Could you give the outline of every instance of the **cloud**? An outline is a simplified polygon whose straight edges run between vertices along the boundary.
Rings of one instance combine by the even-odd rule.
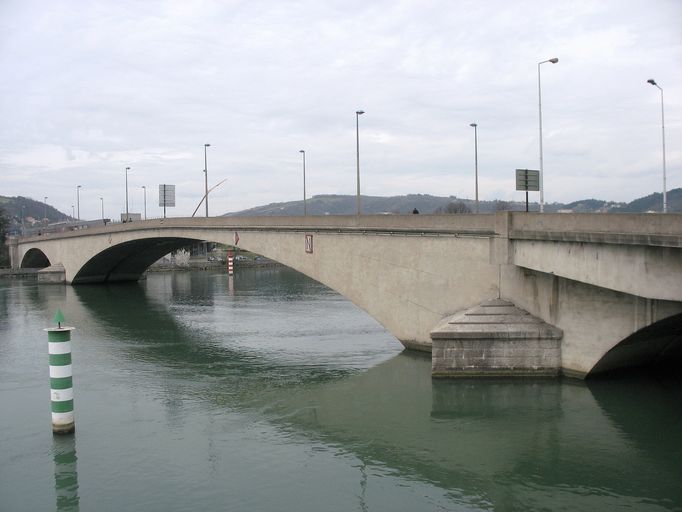
[[[366,110],[360,121],[362,190],[369,194],[427,193],[473,197],[473,133],[468,123],[478,122],[481,199],[513,199],[513,169],[538,167],[537,62],[558,56],[559,64],[542,66],[543,114],[546,200],[571,202],[587,195],[625,201],[661,189],[660,95],[645,80],[654,76],[665,89],[669,188],[682,186],[680,146],[682,71],[682,5],[675,0],[549,3],[534,0],[510,4],[502,1],[248,2],[106,2],[95,0],[85,3],[6,0],[0,5],[0,66],[12,76],[0,84],[0,169],[3,195],[49,196],[55,207],[68,212],[78,183],[83,185],[81,216],[98,217],[100,194],[112,208],[123,208],[122,172],[131,166],[130,186],[154,188],[160,183],[176,183],[179,195],[174,215],[191,215],[203,192],[203,143],[211,143],[208,153],[209,182],[229,178],[210,202],[212,214],[300,197],[302,188],[299,149],[307,149],[309,193],[355,193],[355,109]]]

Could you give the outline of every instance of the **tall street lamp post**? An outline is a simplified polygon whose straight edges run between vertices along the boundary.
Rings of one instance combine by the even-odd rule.
[[[128,172],[130,169],[130,167],[126,167],[125,170],[125,189],[126,211],[126,215],[125,222],[129,222],[129,218],[128,187]]]
[[[211,146],[207,142],[205,145],[204,143],[205,163],[204,171],[205,175],[205,207],[206,217],[210,216],[209,215],[208,204],[208,193],[207,170],[207,148]]]
[[[103,221],[104,219],[104,210],[103,197],[99,197],[99,198],[101,202],[101,217]]]
[[[306,154],[305,150],[298,151],[302,154],[303,158],[303,202],[304,216],[308,215],[307,214],[306,195]]]
[[[665,137],[664,107],[663,89],[658,85],[654,79],[650,79],[646,82],[656,87],[660,90],[661,96],[661,107],[662,141],[663,163],[663,213],[667,213],[667,196],[666,173],[666,160]]]
[[[44,219],[47,219],[47,206],[46,201],[48,197],[49,196],[44,196]]]
[[[356,203],[356,213],[358,216],[361,215],[360,185],[360,171],[359,148],[359,116],[365,113],[363,110],[357,110],[356,113],[356,152],[357,174],[357,180]]]
[[[471,123],[470,126],[474,128],[475,134],[475,195],[476,209],[476,213],[479,213],[479,205],[478,182],[478,168],[477,145],[477,123]]]
[[[538,63],[538,88],[539,110],[539,147],[540,169],[539,177],[540,199],[540,212],[544,212],[544,189],[543,166],[543,153],[542,120],[541,86],[541,82],[540,65],[548,62],[554,64],[558,62],[559,58],[552,58]]]
[[[78,185],[77,188],[77,219],[80,220],[79,199],[79,193],[81,186],[82,185]]]
[[[142,187],[144,194],[144,219],[147,220],[146,201],[146,186],[142,186]]]

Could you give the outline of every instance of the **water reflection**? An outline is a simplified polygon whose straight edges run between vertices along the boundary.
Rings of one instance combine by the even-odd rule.
[[[67,435],[53,436],[53,454],[56,501],[56,510],[60,512],[79,512],[78,476],[77,467],[76,442],[75,434]]]
[[[304,388],[280,397],[270,412],[274,420],[301,435],[311,435],[331,445],[353,452],[361,461],[389,468],[406,479],[419,479],[451,491],[451,500],[468,507],[520,510],[528,508],[569,509],[592,507],[603,510],[636,504],[639,509],[656,508],[661,503],[682,503],[678,479],[669,475],[681,475],[679,421],[679,400],[670,418],[672,401],[642,417],[637,409],[623,408],[621,419],[608,412],[628,395],[616,385],[599,385],[598,400],[584,383],[552,380],[524,381],[430,381],[428,359],[404,353],[366,372],[341,380]],[[662,444],[645,425],[671,435],[668,442]],[[658,395],[661,388],[649,389]]]

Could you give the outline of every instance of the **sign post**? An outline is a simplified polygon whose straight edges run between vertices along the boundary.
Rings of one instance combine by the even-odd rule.
[[[526,211],[527,213],[529,210],[528,191],[539,191],[540,189],[539,183],[540,177],[540,170],[516,169],[516,191],[525,191],[526,195]]]
[[[166,207],[175,207],[175,185],[161,184],[159,186],[159,206],[164,208],[164,220],[166,217]]]

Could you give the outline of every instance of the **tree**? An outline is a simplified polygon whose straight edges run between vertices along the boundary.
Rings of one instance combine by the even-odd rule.
[[[507,211],[511,210],[510,205],[508,202],[501,200],[495,200],[493,203],[493,207],[495,212],[502,211]]]
[[[9,224],[9,219],[5,215],[4,209],[0,209],[0,267],[5,267],[9,266],[9,253],[8,248],[5,244],[7,228]]]
[[[470,214],[471,210],[466,204],[461,201],[455,202],[450,202],[444,207],[439,207],[436,211],[436,213],[455,214]]]

